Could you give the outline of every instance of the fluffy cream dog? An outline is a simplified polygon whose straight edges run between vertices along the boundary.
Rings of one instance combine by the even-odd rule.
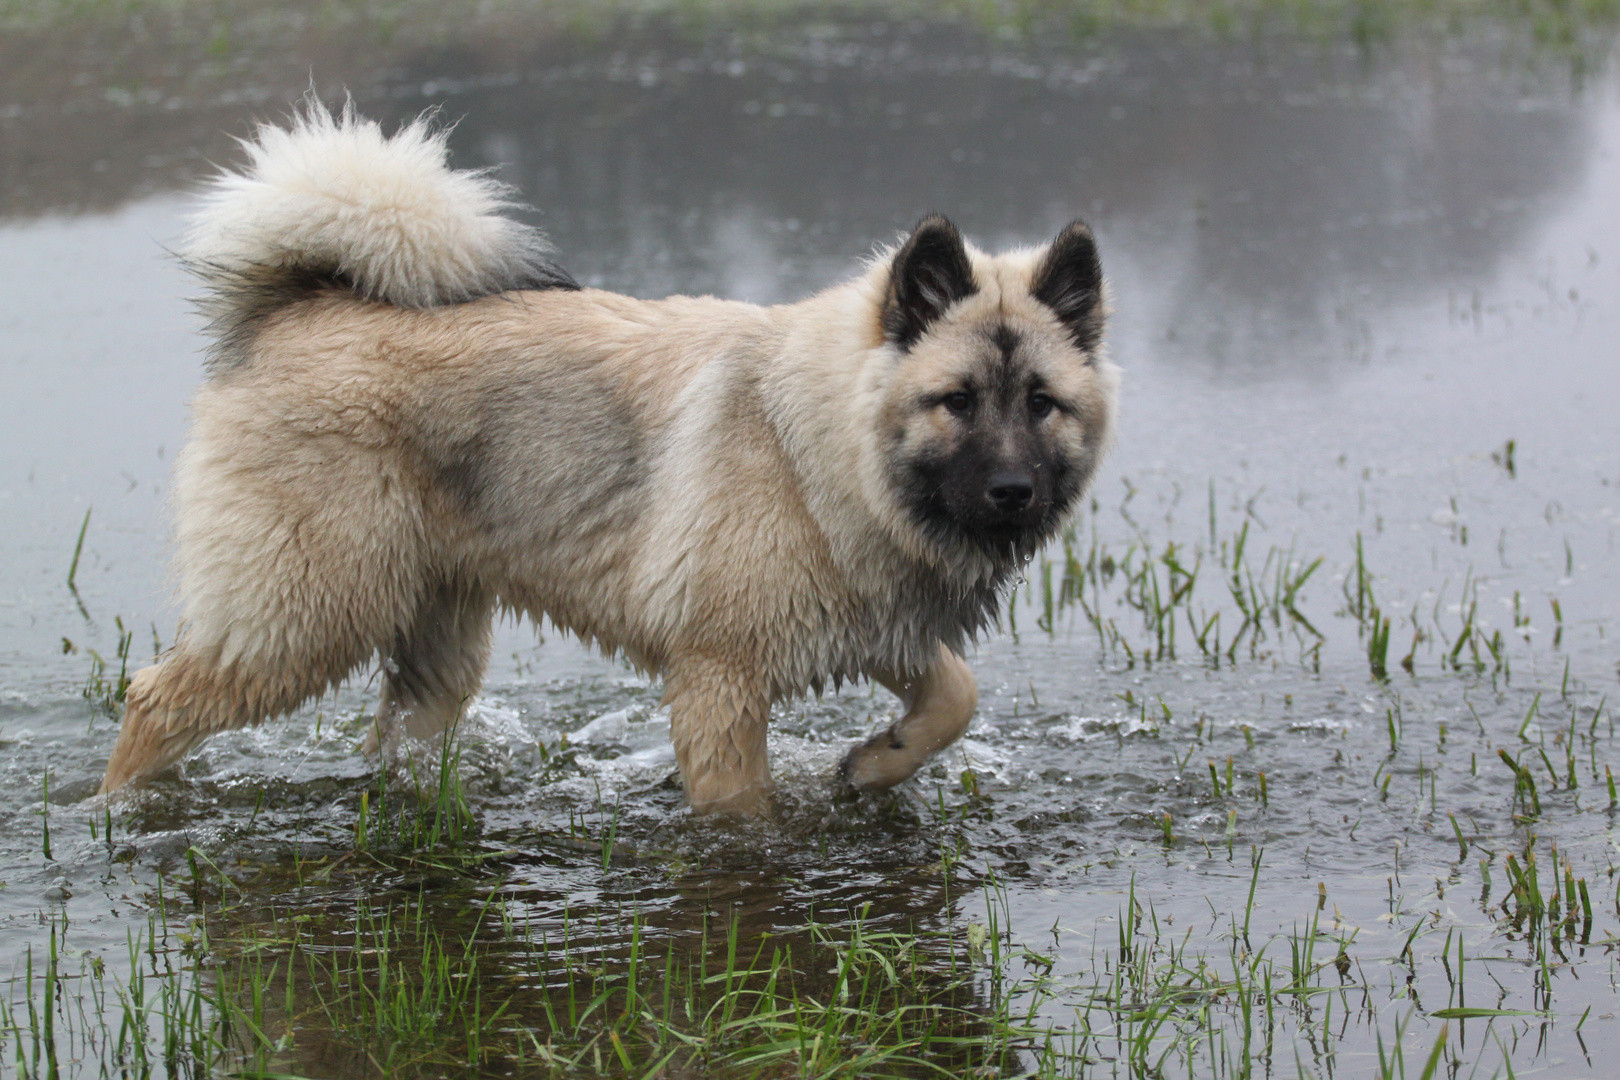
[[[547,619],[661,677],[688,802],[697,809],[758,813],[771,791],[765,732],[772,703],[845,679],[875,678],[902,698],[904,715],[848,754],[843,776],[859,788],[897,784],[966,729],[977,699],[962,650],[989,621],[1024,561],[1061,528],[1110,441],[1118,374],[1102,355],[1103,279],[1091,233],[1076,221],[1045,248],[991,256],[966,245],[951,223],[935,215],[854,279],[795,304],[763,307],[702,297],[645,301],[581,287],[546,258],[541,235],[505,215],[507,190],[486,175],[448,169],[445,136],[421,119],[387,138],[375,123],[310,105],[285,128],[266,126],[246,145],[247,167],[216,178],[181,254],[205,283],[214,345],[174,484],[176,556],[183,620],[173,649],[135,676],[102,790],[150,779],[210,734],[280,716],[381,657],[384,674],[378,728],[387,753],[446,731],[481,684],[497,607]]]

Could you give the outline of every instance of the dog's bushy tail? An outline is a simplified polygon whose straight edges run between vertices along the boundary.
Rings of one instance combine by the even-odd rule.
[[[509,188],[482,171],[452,170],[448,165],[447,131],[425,114],[387,137],[378,124],[358,116],[351,102],[335,115],[311,96],[285,127],[267,124],[241,143],[249,161],[240,171],[226,169],[210,181],[180,251],[181,260],[203,280],[208,291],[202,302],[216,340],[215,363],[231,363],[264,315],[314,289],[341,285],[370,300],[417,308],[456,303],[512,289],[578,288],[570,277],[546,257],[550,247],[539,230],[504,215],[515,206]]]

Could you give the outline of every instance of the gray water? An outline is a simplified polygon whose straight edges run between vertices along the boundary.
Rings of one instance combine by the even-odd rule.
[[[892,704],[865,686],[781,709],[772,748],[783,793],[779,821],[735,831],[684,816],[654,685],[546,627],[503,626],[485,691],[473,707],[462,771],[509,910],[543,927],[570,911],[632,904],[656,932],[676,939],[725,909],[754,934],[870,903],[869,918],[946,929],[994,920],[1081,987],[1132,896],[1194,951],[1221,952],[1241,921],[1247,942],[1285,952],[1304,927],[1350,962],[1318,977],[1354,991],[1349,1012],[1302,997],[1257,1073],[1368,1076],[1399,1023],[1421,1059],[1442,1031],[1434,1012],[1465,1004],[1523,1012],[1449,1023],[1446,1068],[1563,1077],[1608,1075],[1620,1042],[1613,949],[1620,926],[1615,813],[1607,784],[1620,663],[1620,92],[1609,44],[1581,54],[1524,44],[1523,27],[1355,40],[1120,27],[1091,37],[1008,40],[968,27],[864,20],[730,32],[649,26],[600,34],[556,32],[345,50],[305,28],[321,91],[352,88],[363,111],[391,122],[442,106],[458,166],[490,167],[518,187],[580,281],[641,296],[702,292],[766,303],[794,299],[851,274],[866,254],[936,208],[988,249],[1043,241],[1076,214],[1095,227],[1115,294],[1110,348],[1126,375],[1119,440],[1069,543],[1033,565],[1013,609],[975,654],[982,709],[963,745],[889,800],[837,800],[830,773],[843,747],[885,721]],[[189,284],[164,252],[181,232],[188,185],[260,116],[279,116],[308,75],[284,56],[180,76],[161,40],[55,42],[46,29],[34,43],[68,70],[5,80],[0,139],[0,979],[57,931],[73,954],[128,968],[127,940],[195,845],[265,906],[338,917],[395,877],[290,885],[288,858],[346,852],[372,766],[353,749],[376,687],[365,677],[287,720],[212,740],[142,798],[116,806],[114,839],[89,831],[107,812],[90,797],[117,730],[93,670],[115,679],[125,630],[131,671],[172,638],[164,499],[201,363]],[[1549,879],[1584,878],[1593,910],[1552,935],[1513,915],[1506,859],[1532,850]],[[1163,596],[1183,582],[1164,556],[1198,576],[1164,624],[1138,609],[1149,564]],[[611,808],[621,856],[580,853],[576,825]],[[1357,548],[1390,641],[1382,678],[1369,663],[1370,603],[1357,589]],[[1210,1075],[1213,1057],[1178,1049],[1169,1072]],[[949,846],[971,884],[943,888],[940,852]],[[1498,749],[1535,775],[1535,813]],[[1093,1060],[1098,1076],[1140,1072],[1123,1054]],[[1451,976],[1459,940],[1469,959],[1461,996]],[[1288,608],[1277,594],[1320,558]],[[321,1074],[312,1049],[288,1067]],[[66,579],[88,513],[72,591]]]

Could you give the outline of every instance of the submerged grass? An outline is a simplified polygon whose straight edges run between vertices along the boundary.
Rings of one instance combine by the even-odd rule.
[[[569,911],[559,920],[534,919],[492,879],[462,890],[459,911],[423,893],[348,899],[328,893],[325,905],[262,906],[221,878],[206,880],[187,905],[159,889],[145,934],[130,937],[125,977],[115,977],[98,958],[63,964],[73,952],[67,921],[51,921],[47,949],[20,957],[0,1006],[0,1052],[18,1077],[89,1075],[385,1076],[494,1075],[542,1076],[1071,1077],[1111,1075],[1244,1077],[1281,1069],[1339,1015],[1370,1026],[1379,1046],[1380,1075],[1402,1075],[1413,1009],[1399,1012],[1389,1033],[1365,1007],[1372,984],[1354,957],[1358,931],[1323,919],[1324,892],[1287,934],[1250,940],[1254,901],[1228,917],[1216,951],[1194,948],[1132,884],[1117,914],[1117,936],[1093,939],[1089,961],[1060,972],[1050,946],[1039,950],[1013,933],[1007,894],[992,873],[978,883],[983,920],[900,926],[863,908],[836,914],[812,911],[806,922],[763,933],[747,931],[740,915],[717,908],[692,933],[670,934],[624,908]],[[1557,902],[1539,899],[1532,856],[1526,870],[1515,867],[1511,896],[1549,944],[1580,908],[1556,921]],[[1469,1007],[1460,990],[1437,1019],[1535,1015],[1532,1011]],[[1420,912],[1397,962],[1407,963],[1427,918]],[[1447,1042],[1443,1027],[1425,1073]],[[1255,882],[1265,859],[1251,852]]]
[[[363,900],[339,918],[294,915],[256,923],[225,905],[176,926],[160,898],[147,937],[130,940],[130,979],[111,982],[99,960],[63,976],[68,926],[52,922],[46,955],[25,954],[0,1005],[0,1046],[19,1077],[61,1076],[65,1061],[95,1060],[125,1075],[230,1073],[263,1076],[337,1069],[344,1075],[439,1075],[447,1068],[538,1075],[638,1076],[672,1074],[838,1076],[1007,1075],[1025,1058],[1047,1076],[1072,1057],[1024,1007],[1040,990],[995,973],[996,1000],[983,995],[985,952],[945,934],[892,931],[868,923],[859,912],[842,922],[813,921],[781,937],[744,941],[737,919],[720,925],[718,942],[707,924],[697,941],[653,943],[635,915],[627,928],[584,917],[563,919],[556,942],[492,903],[478,905],[465,928],[443,926],[421,898],[385,908]]]

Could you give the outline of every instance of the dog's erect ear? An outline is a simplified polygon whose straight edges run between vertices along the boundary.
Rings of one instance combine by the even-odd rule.
[[[935,214],[924,218],[892,260],[887,294],[882,315],[882,325],[888,340],[906,350],[954,303],[977,292],[963,240],[955,226],[943,216]]]
[[[1102,271],[1093,235],[1083,221],[1075,220],[1063,229],[1051,245],[1034,274],[1031,290],[1033,296],[1052,310],[1068,330],[1076,345],[1088,352],[1096,347],[1101,338],[1103,319],[1102,306]]]

